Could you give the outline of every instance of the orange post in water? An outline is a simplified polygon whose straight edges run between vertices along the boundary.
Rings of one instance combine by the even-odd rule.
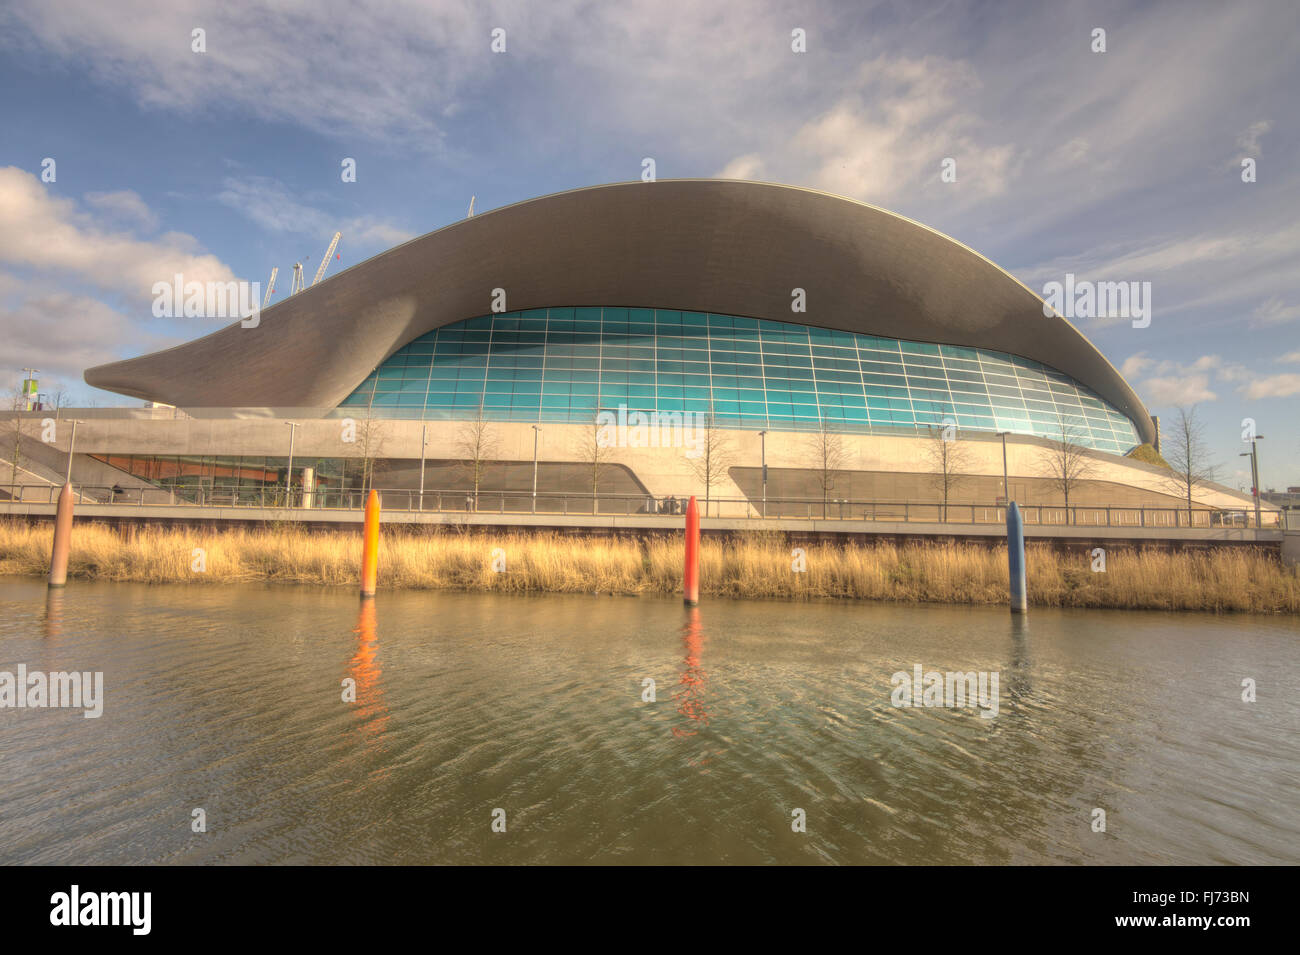
[[[361,598],[373,598],[376,592],[378,559],[380,512],[380,498],[377,490],[371,488],[365,509],[363,550],[361,572]]]
[[[689,501],[686,513],[685,540],[684,595],[684,601],[687,606],[697,606],[699,601],[699,549],[700,533],[699,514],[696,500],[693,495]]]
[[[65,483],[58,499],[54,528],[54,533],[48,587],[60,588],[66,585],[73,517],[73,493],[70,483]]]

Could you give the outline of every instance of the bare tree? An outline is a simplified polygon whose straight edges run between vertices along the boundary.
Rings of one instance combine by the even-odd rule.
[[[21,387],[14,387],[9,393],[6,399],[8,406],[8,410],[15,412],[21,412],[26,410],[26,403],[28,399],[24,394]]]
[[[1072,523],[1069,509],[1071,496],[1078,491],[1081,483],[1095,471],[1095,463],[1083,443],[1088,437],[1088,432],[1083,428],[1070,423],[1063,414],[1058,414],[1057,435],[1049,439],[1049,447],[1045,464],[1045,471],[1050,485],[1063,495],[1067,523]]]
[[[1178,416],[1162,445],[1162,455],[1170,468],[1170,474],[1166,481],[1185,500],[1188,517],[1188,527],[1192,526],[1194,489],[1216,480],[1218,468],[1211,462],[1209,449],[1204,434],[1204,424],[1197,419],[1195,406],[1189,409],[1179,405],[1177,409]]]
[[[459,457],[458,470],[472,485],[471,509],[477,510],[481,485],[495,462],[498,452],[498,445],[495,430],[485,416],[481,403],[475,416],[464,423],[457,432],[455,448]]]
[[[715,415],[711,411],[703,416],[703,432],[698,446],[694,449],[695,457],[687,457],[695,476],[705,485],[705,513],[707,514],[713,488],[719,485],[725,480],[727,472],[734,459],[734,450],[727,434],[718,427]]]
[[[386,438],[382,423],[374,418],[373,411],[374,394],[372,393],[366,407],[365,417],[358,422],[353,418],[355,429],[354,439],[360,450],[362,465],[361,481],[362,503],[373,485],[376,457],[383,452]]]
[[[968,480],[971,463],[971,450],[968,445],[960,442],[955,421],[946,418],[941,426],[931,426],[928,442],[924,449],[930,472],[930,483],[940,494],[942,503],[940,516],[941,522],[946,522],[950,498],[957,488]]]
[[[847,458],[841,435],[828,429],[825,419],[821,418],[819,422],[819,430],[806,439],[806,450],[813,462],[817,481],[822,492],[823,520],[827,518],[829,494],[835,486],[836,479],[844,468]]]
[[[18,482],[18,472],[21,467],[22,457],[22,442],[23,438],[21,426],[23,420],[15,415],[13,422],[13,429],[8,456],[10,460],[10,475],[11,497],[13,493],[13,488]]]
[[[23,443],[24,437],[22,428],[23,418],[19,413],[27,407],[28,396],[24,394],[21,387],[15,387],[10,396],[9,402],[10,410],[14,412],[12,416],[13,434],[6,442],[10,466],[10,497],[14,492],[14,486],[18,484],[18,473],[22,466],[24,458],[23,451]]]
[[[613,451],[613,447],[606,433],[606,426],[602,425],[599,412],[593,415],[590,425],[579,434],[577,441],[577,458],[584,466],[589,479],[593,502],[593,514],[598,513],[598,497],[600,480],[603,473],[609,465]]]

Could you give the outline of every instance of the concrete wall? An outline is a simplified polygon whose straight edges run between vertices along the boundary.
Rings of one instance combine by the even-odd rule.
[[[290,429],[281,418],[219,418],[141,419],[86,418],[78,426],[76,451],[83,454],[288,456]],[[937,501],[928,449],[932,440],[914,435],[845,435],[838,437],[842,450],[841,472],[829,497],[867,500]],[[611,492],[644,491],[656,497],[705,496],[706,488],[695,467],[704,434],[687,431],[663,436],[667,447],[631,447],[640,434],[615,434],[621,445],[607,449],[608,462],[628,477],[604,484]],[[364,458],[417,461],[421,454],[421,421],[322,419],[303,419],[296,431],[294,454],[300,463],[310,458]],[[1164,469],[1108,454],[1089,453],[1089,478],[1071,503],[1092,505],[1177,507],[1179,503]],[[766,438],[769,498],[788,495],[821,499],[816,469],[816,434],[770,431]],[[763,438],[755,431],[729,430],[720,433],[724,449],[717,483],[708,491],[711,499],[756,499]],[[1060,504],[1059,492],[1050,487],[1049,442],[1034,438],[1011,435],[1005,444],[1012,496],[1026,503]],[[969,478],[955,489],[950,500],[992,503],[1000,493],[1003,465],[1001,440],[984,432],[959,435]],[[538,439],[539,462],[580,462],[593,434],[593,426],[544,423]],[[488,427],[498,461],[532,465],[534,430],[528,423],[491,423]],[[425,457],[436,462],[464,458],[465,422],[428,421]],[[1232,509],[1253,508],[1250,496],[1217,485],[1199,489],[1193,497],[1198,505]],[[41,415],[32,414],[21,421],[27,440],[40,440]],[[52,446],[66,452],[71,426],[61,421]],[[586,491],[575,471],[569,490],[578,495]],[[520,468],[509,469],[513,488],[519,485]]]
[[[34,430],[27,421],[19,429],[17,420],[11,419],[0,424],[0,486],[0,495],[17,499],[43,501],[50,499],[48,487],[62,487],[68,476],[67,444],[69,435],[60,436],[60,442],[47,443],[39,439],[44,429],[38,426]],[[149,503],[167,503],[172,495],[159,491],[149,483],[82,453],[79,441],[71,463],[71,480],[78,485],[120,487],[134,500],[141,500],[140,493],[144,494],[143,500]],[[91,493],[88,497],[107,500],[112,494]],[[61,428],[66,428],[70,436],[70,426],[56,421],[56,435]],[[29,486],[21,491],[11,485]]]

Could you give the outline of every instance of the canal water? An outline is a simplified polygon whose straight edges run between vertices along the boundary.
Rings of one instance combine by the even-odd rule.
[[[0,578],[0,673],[103,672],[102,716],[86,719],[84,708],[0,708],[0,863],[1285,863],[1300,863],[1300,623],[1294,618],[1099,611],[1035,611],[1019,622],[1001,608],[710,601],[693,613],[673,599],[384,592],[367,613],[352,592],[299,587],[142,585],[75,582],[51,599],[40,580]],[[920,670],[985,674],[985,705],[897,706]],[[1254,680],[1256,702],[1243,702],[1244,680]]]

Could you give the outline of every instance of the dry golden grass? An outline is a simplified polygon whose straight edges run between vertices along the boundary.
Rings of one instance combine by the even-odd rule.
[[[954,544],[792,545],[777,533],[761,532],[724,542],[705,538],[701,548],[701,584],[704,594],[748,598],[844,598],[918,602],[997,604],[1007,602],[1006,549]],[[447,589],[522,592],[679,594],[683,555],[680,536],[643,540],[550,534],[423,532],[388,532],[380,545],[380,587],[386,589]],[[361,537],[358,531],[312,532],[294,527],[216,531],[169,528],[115,528],[79,523],[74,529],[69,575],[78,578],[154,583],[275,581],[350,586],[358,581]],[[1031,546],[1027,555],[1029,600],[1036,606],[1300,613],[1300,576],[1257,549],[1231,548],[1181,552],[1114,550],[1108,553],[1106,573],[1091,573],[1088,555],[1059,553],[1046,546]],[[48,570],[51,526],[0,520],[0,574],[42,575]],[[803,546],[806,571],[795,573],[793,546]],[[194,571],[195,548],[204,550],[205,571]],[[505,573],[494,571],[493,560],[504,557]]]

